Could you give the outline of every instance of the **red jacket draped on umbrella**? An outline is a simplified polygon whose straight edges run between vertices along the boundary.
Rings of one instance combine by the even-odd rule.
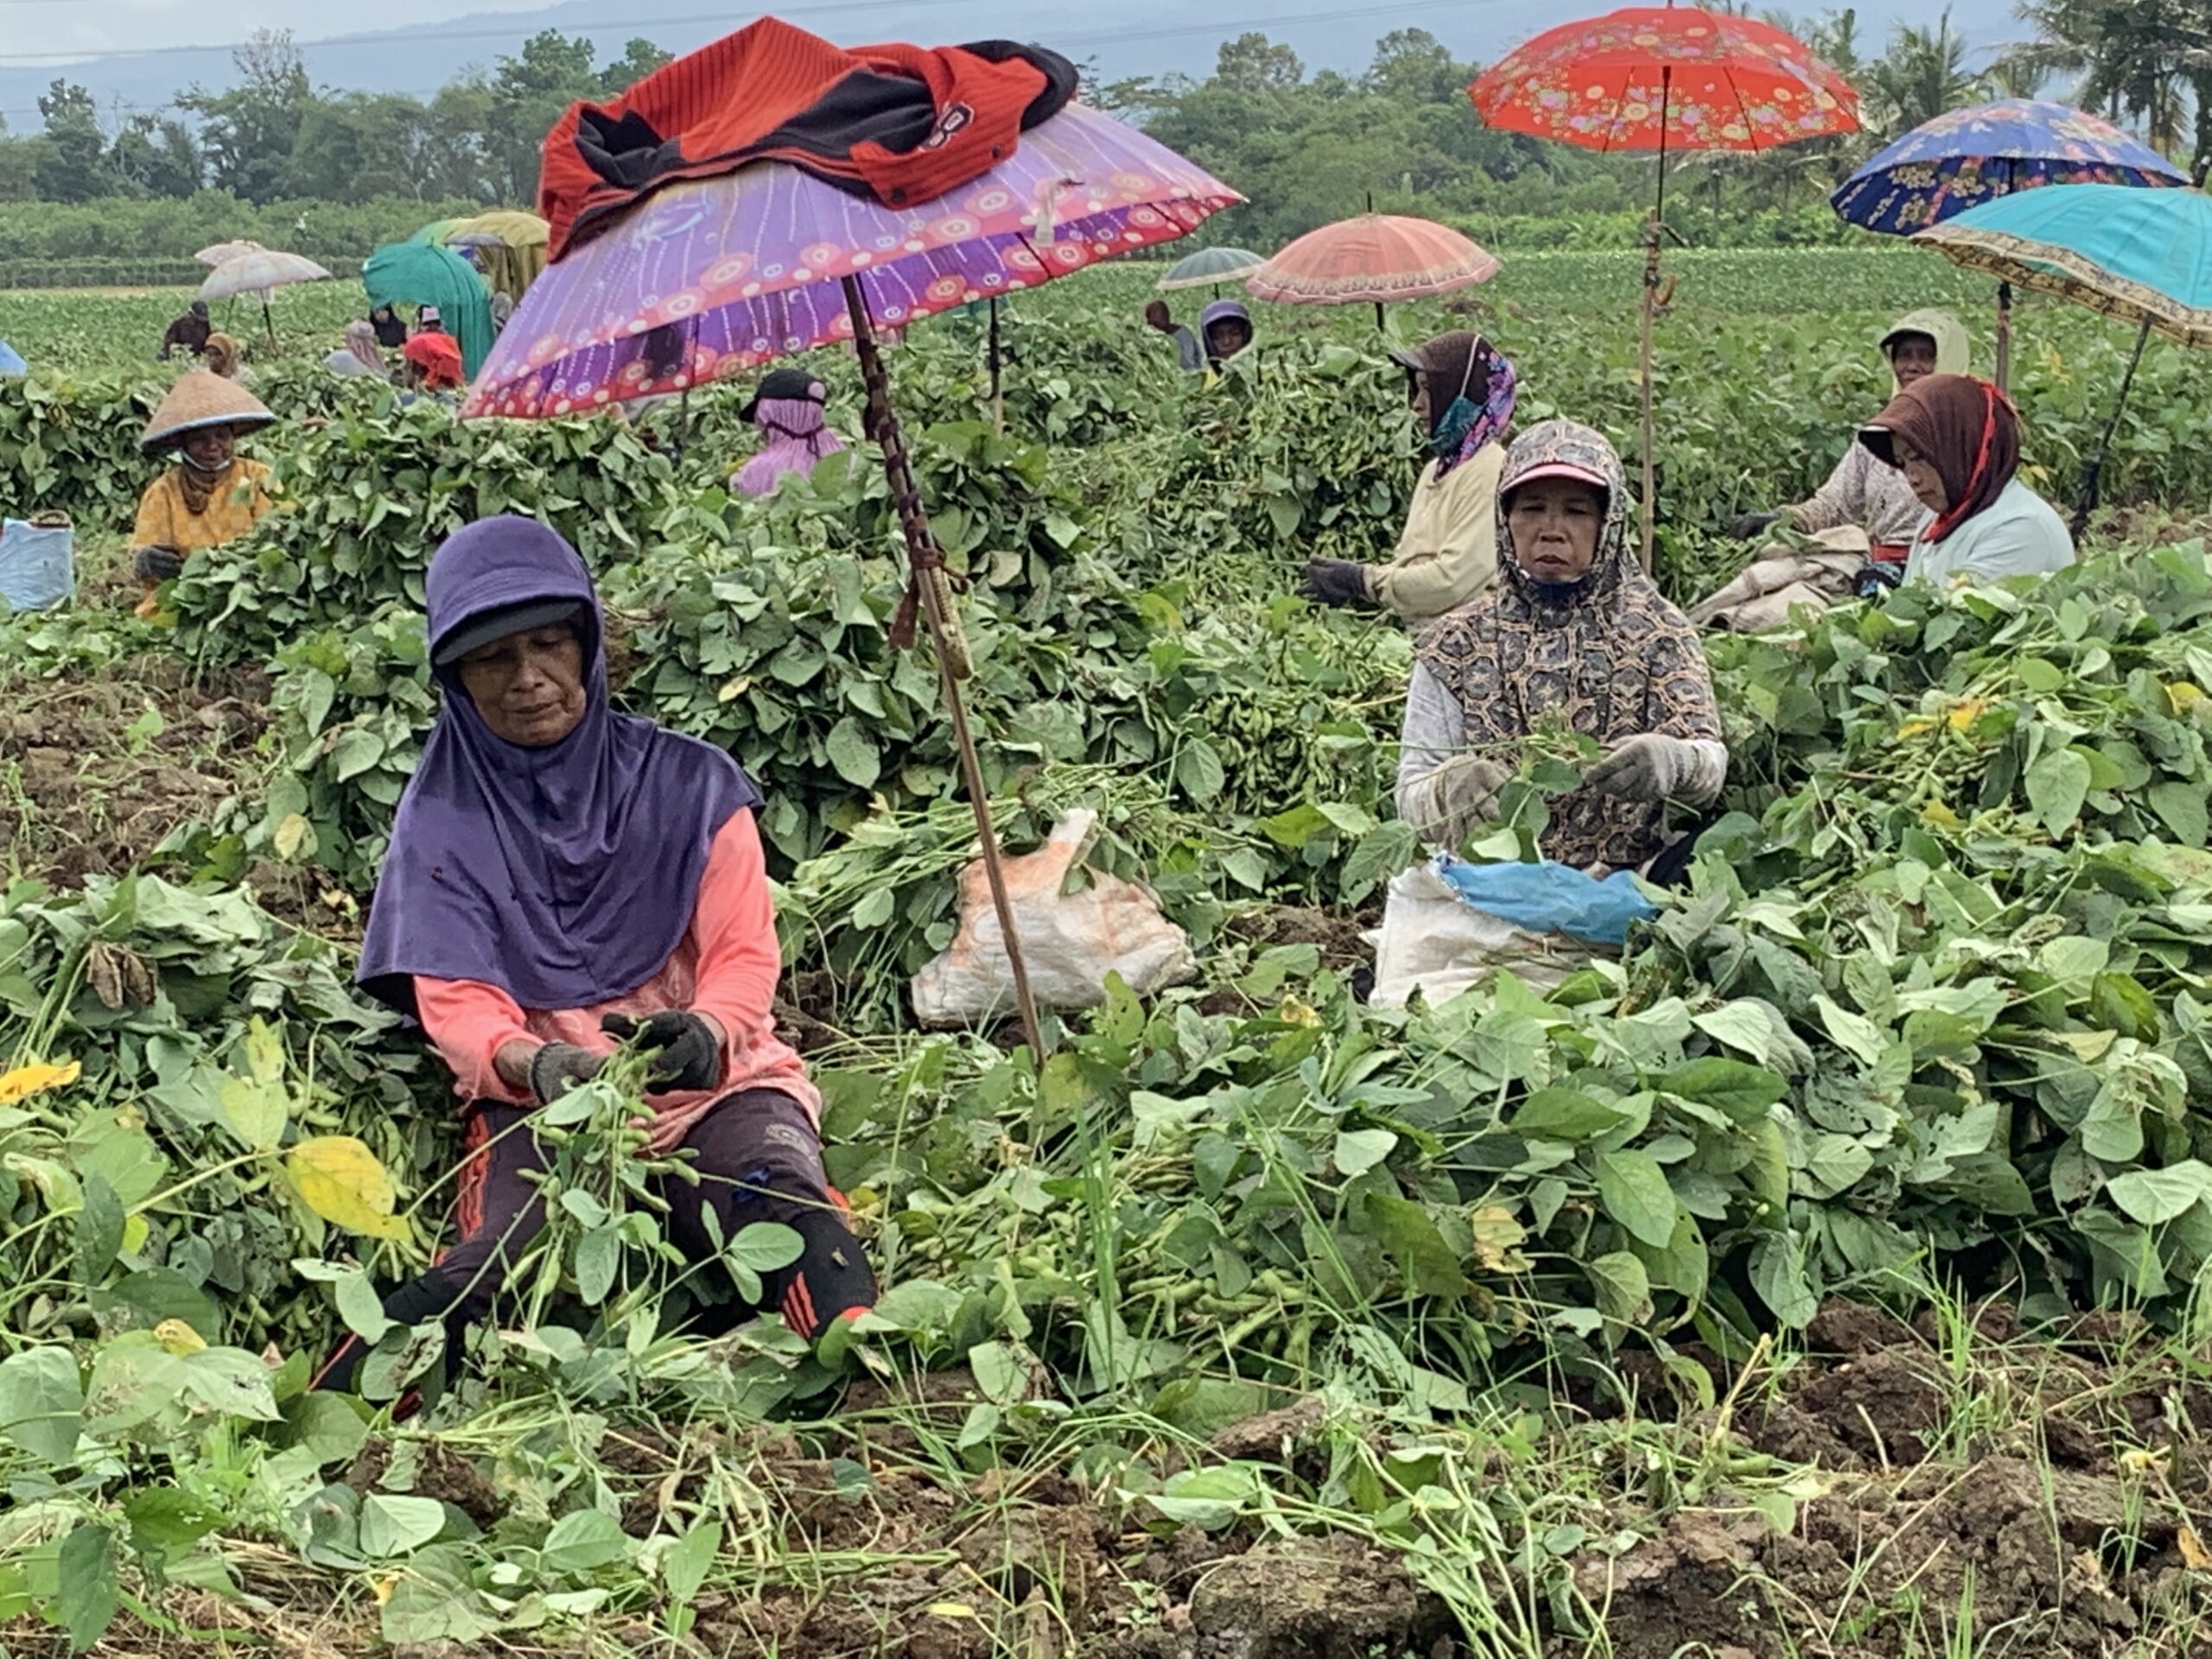
[[[537,207],[549,224],[552,260],[656,189],[678,180],[714,175],[760,159],[781,160],[893,207],[931,200],[980,175],[1014,150],[1020,133],[1058,113],[1074,95],[1077,72],[1066,60],[1043,49],[1000,41],[929,49],[899,44],[844,49],[775,18],[766,18],[651,74],[609,103],[573,105],[547,137]]]

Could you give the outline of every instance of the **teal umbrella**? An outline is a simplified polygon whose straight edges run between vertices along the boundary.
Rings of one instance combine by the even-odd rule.
[[[397,302],[435,307],[446,328],[455,336],[461,348],[466,372],[473,378],[490,353],[495,335],[491,315],[489,290],[477,271],[448,247],[411,242],[388,245],[373,252],[363,269],[362,280],[372,306]]]
[[[1177,261],[1155,286],[1159,291],[1173,291],[1205,286],[1215,286],[1238,279],[1246,272],[1264,263],[1263,257],[1243,249],[1219,247],[1203,250]]]
[[[2137,340],[2113,410],[2096,452],[2085,464],[2073,522],[2078,537],[2096,500],[2100,475],[2150,333],[2154,329],[2194,348],[2212,347],[2212,198],[2196,189],[2143,189],[2126,185],[2095,183],[2044,188],[2005,195],[1921,232],[1914,239],[1936,248],[1955,263],[2138,326]]]

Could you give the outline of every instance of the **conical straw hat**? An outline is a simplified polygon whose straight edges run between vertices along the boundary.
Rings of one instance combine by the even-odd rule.
[[[175,441],[194,430],[222,424],[252,430],[270,423],[277,418],[266,406],[235,382],[205,370],[191,370],[181,376],[150,416],[141,441],[142,450],[149,450]]]

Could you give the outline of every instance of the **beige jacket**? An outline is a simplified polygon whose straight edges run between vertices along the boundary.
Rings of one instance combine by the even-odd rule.
[[[1435,461],[1424,468],[1394,556],[1388,564],[1369,568],[1367,580],[1370,598],[1401,616],[1417,634],[1433,620],[1465,605],[1492,585],[1497,572],[1497,490],[1504,459],[1503,447],[1492,441],[1440,480]]]

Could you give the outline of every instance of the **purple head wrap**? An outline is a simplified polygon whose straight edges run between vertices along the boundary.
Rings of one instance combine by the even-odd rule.
[[[771,494],[787,473],[810,477],[817,461],[845,448],[835,432],[826,427],[823,406],[817,397],[762,397],[752,404],[752,419],[767,435],[767,443],[738,472],[737,488],[752,497]]]
[[[761,804],[760,792],[723,750],[610,709],[599,606],[582,559],[556,532],[534,521],[508,515],[476,522],[448,538],[431,562],[427,585],[431,655],[494,613],[569,600],[586,659],[586,714],[570,735],[544,749],[521,748],[493,735],[463,686],[457,664],[435,670],[443,694],[440,714],[402,800],[376,891],[356,979],[373,995],[412,1015],[414,976],[497,985],[526,1009],[587,1008],[632,992],[660,970],[690,928],[711,841],[734,813]]]

